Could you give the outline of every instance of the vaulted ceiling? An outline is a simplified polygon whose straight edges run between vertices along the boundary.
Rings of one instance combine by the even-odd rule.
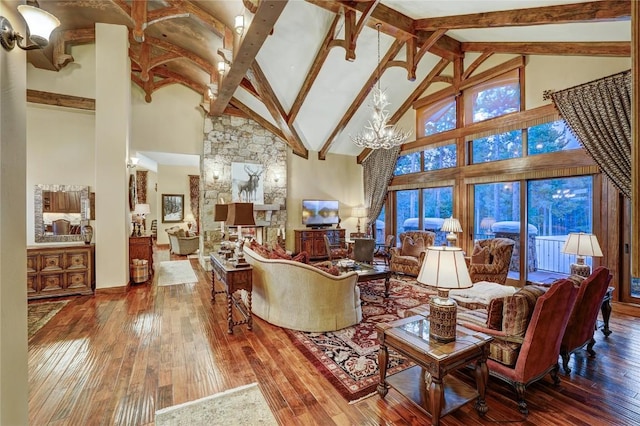
[[[203,112],[213,116],[225,113],[251,117],[284,140],[298,156],[307,157],[312,150],[322,159],[329,153],[365,156],[349,139],[364,127],[370,114],[370,90],[378,79],[389,96],[391,121],[396,123],[431,84],[455,85],[470,75],[485,60],[495,54],[604,56],[629,57],[631,42],[630,1],[494,0],[380,0],[376,1],[296,0],[228,0],[223,1],[167,0],[38,0],[39,6],[57,16],[63,24],[55,31],[51,44],[43,51],[29,51],[28,60],[36,67],[59,71],[73,60],[71,46],[93,42],[95,22],[126,25],[130,30],[131,79],[145,92],[147,102],[153,102],[154,93],[171,84],[181,84],[201,94]],[[234,16],[244,15],[245,27],[241,35],[233,30]],[[218,62],[227,60],[225,74],[218,73]],[[377,23],[380,29],[380,66],[378,62]],[[463,63],[464,56],[473,55],[474,61]]]

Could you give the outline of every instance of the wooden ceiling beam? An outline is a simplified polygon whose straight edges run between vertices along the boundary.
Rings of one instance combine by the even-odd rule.
[[[286,143],[286,139],[284,135],[281,130],[265,119],[260,115],[255,112],[236,98],[232,97],[229,102],[229,104],[238,109],[244,112],[247,116],[272,133]]]
[[[318,153],[318,157],[320,160],[324,160],[330,148],[349,122],[355,113],[363,103],[373,87],[381,76],[378,72],[378,68],[375,69],[347,110],[321,149]],[[388,63],[395,57],[402,47],[404,42],[396,39],[385,55],[381,60],[380,65],[381,69],[385,69]]]
[[[509,53],[525,55],[562,55],[585,56],[620,57],[630,57],[631,53],[631,46],[630,42],[523,42],[502,42],[498,43],[484,42],[463,42],[461,45],[463,52],[478,52]]]
[[[415,29],[432,31],[442,28],[455,29],[507,27],[568,23],[613,21],[630,19],[631,1],[612,0],[614,1],[597,1],[537,7],[461,15],[419,19],[415,21]]]
[[[262,101],[273,117],[285,137],[285,142],[292,148],[293,152],[305,158],[308,158],[308,151],[302,142],[298,134],[293,125],[289,125],[286,119],[286,114],[281,104],[258,63],[254,61],[251,67],[251,73],[255,79],[249,78],[260,95]]]
[[[254,61],[257,54],[272,29],[287,3],[287,0],[262,0],[259,5],[255,15],[252,20],[251,26],[242,40],[236,55],[228,73],[222,80],[219,89],[219,93],[212,107],[211,114],[215,116],[222,114],[234,93]]]
[[[86,110],[95,111],[95,99],[75,96],[57,93],[54,93],[27,89],[27,102],[41,104]]]
[[[336,14],[326,35],[307,74],[299,92],[289,112],[288,121],[289,124],[293,123],[303,104],[324,63],[325,62],[330,50],[330,44],[334,37],[337,26],[340,20],[340,16]]]

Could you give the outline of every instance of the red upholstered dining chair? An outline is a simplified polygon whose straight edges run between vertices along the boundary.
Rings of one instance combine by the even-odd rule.
[[[592,358],[596,353],[592,350],[595,343],[594,335],[598,313],[612,276],[607,268],[603,267],[598,267],[592,272],[590,276],[583,280],[580,284],[575,304],[571,313],[560,347],[560,354],[562,358],[563,369],[566,374],[572,372],[568,365],[571,354],[579,350],[587,344],[587,351]]]
[[[490,353],[487,362],[490,375],[507,382],[515,388],[520,412],[527,414],[528,410],[525,398],[526,387],[550,373],[555,384],[559,384],[558,372],[559,368],[558,360],[561,342],[577,295],[577,289],[571,281],[563,279],[553,284],[549,289],[537,298],[532,311],[530,310],[533,292],[524,295],[519,293],[503,298],[502,321],[498,329],[469,322],[461,322],[467,327],[490,335],[495,338],[490,344]],[[524,288],[538,286],[525,286]]]

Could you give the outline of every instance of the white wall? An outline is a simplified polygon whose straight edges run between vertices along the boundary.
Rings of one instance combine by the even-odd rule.
[[[286,241],[287,249],[293,250],[295,245],[293,230],[303,228],[301,221],[301,204],[303,199],[331,199],[340,201],[339,209],[341,221],[340,228],[345,228],[347,233],[356,232],[357,219],[351,217],[351,209],[364,203],[363,172],[362,166],[358,164],[355,157],[343,155],[328,154],[325,160],[319,160],[316,152],[309,152],[309,160],[292,154],[289,149],[287,159],[288,165],[287,180],[287,237]]]
[[[27,218],[27,245],[35,245],[34,228],[34,185],[42,184],[86,185],[90,187],[90,191],[95,191],[95,145],[94,141],[95,113],[91,111],[87,111],[35,104],[27,104]]]
[[[157,179],[158,187],[156,205],[155,207],[158,215],[158,231],[157,244],[169,244],[168,237],[165,229],[178,225],[186,230],[187,226],[185,222],[173,223],[175,222],[162,222],[162,194],[184,194],[184,214],[185,218],[191,212],[190,201],[189,175],[200,175],[199,167],[175,166],[167,166],[159,165]]]
[[[26,74],[26,53],[18,48],[8,52],[0,47],[0,253],[0,425],[28,425],[27,309],[26,278],[26,191],[25,170],[27,158],[26,149],[26,108],[25,104]],[[17,1],[4,1],[0,2],[0,15],[5,16],[13,25],[15,31],[25,34],[23,21],[16,11]]]

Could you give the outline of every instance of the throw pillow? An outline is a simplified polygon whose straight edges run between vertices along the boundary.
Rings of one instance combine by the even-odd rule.
[[[567,279],[573,283],[575,287],[580,287],[582,283],[586,278],[585,277],[574,274],[567,276]]]
[[[318,263],[311,265],[325,272],[335,276],[339,276],[340,272],[339,268],[333,265],[329,262],[320,262],[322,263]]]
[[[425,251],[426,247],[423,238],[418,238],[415,240],[408,236],[404,238],[400,255],[405,256],[410,256],[418,258],[421,252]]]
[[[185,230],[183,229],[179,229],[176,233],[177,236],[180,237],[185,237],[186,235]]]
[[[487,320],[486,325],[489,329],[498,330],[502,330],[503,309],[504,305],[504,298],[495,298],[491,300],[487,309]]]
[[[490,256],[490,251],[488,246],[483,248],[478,244],[476,244],[472,253],[471,258],[471,264],[489,264]]]
[[[502,331],[508,336],[512,336],[523,337],[526,332],[530,317],[531,312],[527,298],[516,294],[515,295],[504,298],[502,325]]]
[[[302,251],[292,258],[293,261],[295,261],[307,264],[309,263],[309,256],[308,252],[304,251]]]

